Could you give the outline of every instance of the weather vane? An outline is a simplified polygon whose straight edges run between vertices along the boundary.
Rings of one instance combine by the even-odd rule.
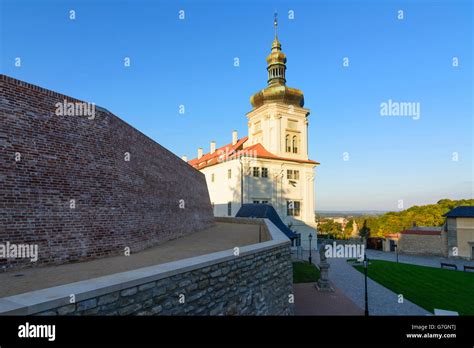
[[[275,35],[275,39],[277,36],[277,28],[278,24],[277,19],[277,13],[275,10],[274,17],[274,25]]]

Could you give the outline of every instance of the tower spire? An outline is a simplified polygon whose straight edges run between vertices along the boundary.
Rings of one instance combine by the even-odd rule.
[[[286,62],[286,58],[285,54],[281,50],[281,45],[278,39],[277,32],[278,24],[277,11],[274,14],[274,39],[272,45],[271,52],[267,59],[268,83],[270,85],[285,85],[286,80],[285,78]]]
[[[282,52],[280,43],[278,39],[278,22],[277,13],[275,10],[273,23],[274,29],[274,39],[272,43],[270,54],[266,57],[267,65],[268,78],[267,80],[268,86],[262,90],[254,94],[251,98],[251,103],[254,108],[255,109],[267,103],[281,102],[281,103],[303,107],[304,105],[304,99],[303,92],[297,89],[288,87],[286,85],[286,55]]]

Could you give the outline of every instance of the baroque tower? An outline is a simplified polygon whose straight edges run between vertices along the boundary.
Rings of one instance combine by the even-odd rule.
[[[209,152],[204,154],[202,148],[198,149],[197,157],[188,163],[205,174],[215,216],[235,216],[243,204],[271,204],[285,224],[290,226],[296,232],[301,234],[301,244],[307,244],[309,233],[314,234],[316,228],[314,214],[314,190],[315,168],[319,163],[308,158],[308,109],[304,108],[304,97],[302,91],[286,86],[286,56],[282,51],[277,32],[277,21],[275,17],[274,26],[275,32],[270,54],[266,57],[268,78],[266,87],[251,97],[252,110],[246,114],[248,125],[248,136],[239,139],[236,131],[232,132],[232,141],[217,148],[215,142],[210,143]]]
[[[260,143],[271,152],[278,156],[302,160],[308,160],[308,147],[307,134],[309,109],[304,108],[304,98],[303,91],[286,86],[286,56],[281,49],[281,44],[277,35],[277,18],[275,17],[274,25],[275,34],[270,53],[267,57],[268,86],[255,94],[250,99],[253,110],[247,113],[249,142],[245,145],[249,146]]]

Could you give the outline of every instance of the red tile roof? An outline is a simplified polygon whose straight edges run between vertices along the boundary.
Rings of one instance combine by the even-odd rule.
[[[393,234],[388,234],[384,237],[387,238],[399,238],[399,234],[397,233],[391,233]]]
[[[197,169],[201,169],[221,162],[227,157],[228,159],[230,156],[243,148],[243,144],[248,140],[248,136],[238,140],[234,146],[230,143],[217,149],[212,155],[210,152],[205,154],[200,158],[195,158],[187,162]],[[221,159],[218,158],[221,157]]]
[[[245,148],[244,150],[249,152],[251,154],[249,155],[255,154],[259,158],[275,159],[279,160],[283,160],[301,163],[309,163],[317,165],[319,164],[318,162],[311,160],[306,160],[290,158],[282,157],[273,154],[268,151],[264,148],[264,146],[259,143],[258,143]]]
[[[259,143],[244,148],[243,144],[248,140],[248,136],[238,140],[236,144],[232,146],[232,143],[226,145],[219,148],[213,153],[206,153],[199,159],[195,158],[187,162],[198,170],[223,162],[230,159],[238,158],[244,156],[262,158],[288,161],[300,163],[308,163],[318,165],[319,163],[315,161],[290,158],[277,156],[268,151]]]
[[[406,230],[399,232],[402,234],[421,235],[440,235],[442,231],[438,230],[412,230],[408,229],[410,230]]]

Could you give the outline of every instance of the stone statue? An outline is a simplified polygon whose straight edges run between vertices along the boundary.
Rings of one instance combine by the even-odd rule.
[[[320,260],[321,264],[323,262],[327,262],[326,260],[325,249],[325,245],[327,245],[323,242],[322,242],[319,248]]]

